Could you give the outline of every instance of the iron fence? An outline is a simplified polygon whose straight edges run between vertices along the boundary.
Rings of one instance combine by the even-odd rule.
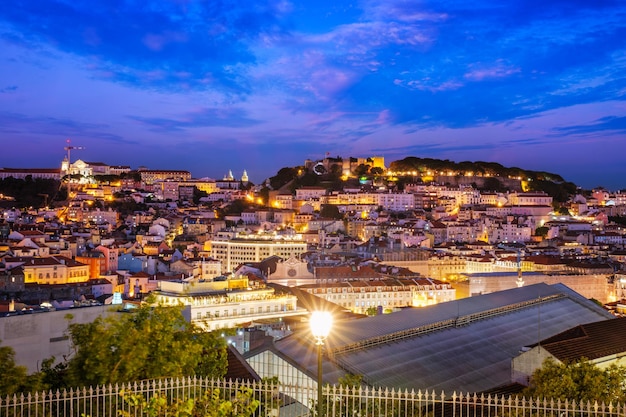
[[[188,378],[153,380],[51,392],[27,393],[0,398],[0,417],[59,417],[64,416],[93,417],[193,415],[202,416],[238,416],[253,415],[257,417],[318,417],[315,401],[307,405],[298,399],[316,398],[315,388],[263,382],[220,380],[190,377]],[[453,394],[383,388],[323,386],[322,410],[325,417],[549,417],[626,417],[626,404],[578,403],[571,401],[539,400],[497,395]],[[219,408],[228,401],[232,408]],[[197,407],[192,414],[191,407],[194,403]]]

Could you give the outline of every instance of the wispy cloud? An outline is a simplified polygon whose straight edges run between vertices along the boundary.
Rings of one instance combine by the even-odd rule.
[[[205,127],[213,127],[217,126],[234,128],[249,127],[259,124],[260,122],[249,117],[244,110],[237,108],[204,108],[194,111],[179,115],[177,118],[160,118],[136,116],[129,116],[130,119],[140,122],[148,126],[154,131],[172,132]]]

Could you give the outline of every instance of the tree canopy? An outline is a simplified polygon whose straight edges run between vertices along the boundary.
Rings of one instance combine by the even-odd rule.
[[[26,387],[26,381],[27,371],[25,367],[16,365],[14,358],[15,354],[12,348],[5,346],[0,346],[0,375],[3,375],[0,379],[0,397],[13,394],[24,391]]]
[[[560,363],[549,357],[541,367],[532,374],[530,386],[524,392],[525,397],[558,399],[565,400],[574,400],[579,402],[618,403],[626,403],[626,367],[614,365],[602,369],[585,359],[570,363]]]
[[[130,313],[99,318],[92,322],[83,324],[73,323],[69,324],[69,332],[75,351],[67,363],[67,381],[69,386],[95,385],[165,377],[172,377],[196,375],[200,376],[221,377],[226,373],[226,345],[223,339],[213,333],[207,333],[185,319],[180,308],[159,306],[155,307],[145,304]]]
[[[101,317],[89,323],[72,323],[70,314],[68,332],[74,352],[59,362],[52,357],[43,361],[40,371],[28,376],[25,368],[15,365],[13,348],[0,346],[0,396],[19,392],[62,389],[71,387],[90,386],[172,377],[196,376],[222,378],[227,371],[227,352],[224,338],[213,332],[206,332],[185,319],[180,307],[153,306],[145,304],[130,312]]]

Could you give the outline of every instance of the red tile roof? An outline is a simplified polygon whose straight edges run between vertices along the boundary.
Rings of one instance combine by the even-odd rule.
[[[562,362],[567,362],[576,361],[582,358],[592,360],[608,356],[622,353],[626,353],[626,317],[619,318],[580,325],[544,340],[539,344],[545,349]]]

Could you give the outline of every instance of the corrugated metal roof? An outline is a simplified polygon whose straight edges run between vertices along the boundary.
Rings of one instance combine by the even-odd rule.
[[[603,309],[562,285],[537,284],[530,286],[455,301],[418,309],[410,309],[396,313],[369,318],[338,322],[334,326],[326,346],[336,352],[341,352],[343,348],[378,338],[384,342],[372,344],[335,354],[335,363],[346,372],[363,376],[364,382],[374,386],[443,391],[479,392],[510,383],[511,359],[519,354],[521,348],[580,324],[610,319],[611,315]],[[315,372],[315,348],[306,328],[299,333],[277,342],[275,348],[311,372]],[[387,336],[453,319],[453,325],[389,341]],[[344,373],[327,360],[324,365],[324,380],[333,382]],[[457,317],[475,317],[468,321],[456,322]],[[484,312],[497,311],[480,319]]]
[[[585,299],[565,286],[553,286],[541,283],[524,287],[492,293],[475,297],[471,297],[420,308],[408,308],[392,314],[375,316],[363,320],[339,322],[335,324],[327,342],[333,349],[374,337],[402,331],[443,321],[454,319],[508,306],[521,304],[542,298],[566,294],[586,301]],[[602,308],[592,303],[596,310],[604,312]]]

